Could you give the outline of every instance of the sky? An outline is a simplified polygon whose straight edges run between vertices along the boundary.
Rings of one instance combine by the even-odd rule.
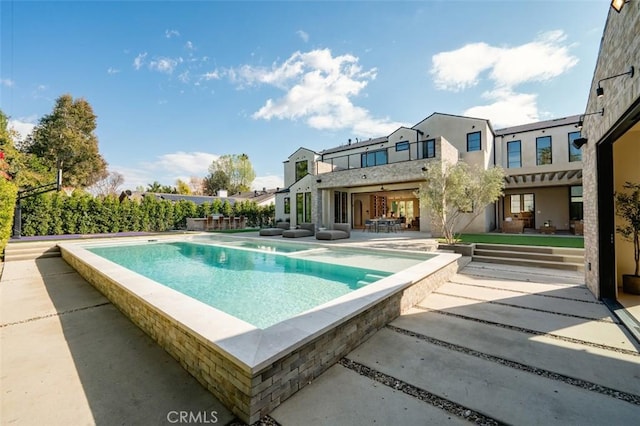
[[[10,117],[10,126],[25,137],[44,115],[52,113],[55,100],[64,93],[87,100],[96,114],[99,149],[110,170],[124,175],[124,190],[156,182],[175,186],[176,180],[207,176],[209,165],[223,154],[247,154],[257,174],[252,189],[283,187],[283,162],[300,147],[318,151],[343,145],[348,139],[361,140],[388,135],[401,126],[412,126],[435,112],[490,119],[494,129],[584,113],[609,4],[608,0],[500,1],[207,1],[0,1],[0,109]]]

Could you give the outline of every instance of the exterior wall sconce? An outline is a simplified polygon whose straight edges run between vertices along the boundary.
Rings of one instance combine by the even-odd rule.
[[[604,108],[603,108],[599,111],[590,113],[586,113],[580,116],[579,119],[577,126],[578,130],[582,129],[585,116],[592,115],[600,114],[602,117],[604,114]]]
[[[420,169],[424,172],[426,172],[428,170],[427,166],[424,166]]]
[[[367,178],[366,174],[363,174],[362,177],[362,179],[366,179]]]
[[[616,12],[620,13],[620,12],[626,3],[629,3],[630,0],[612,0],[611,2],[611,6]]]
[[[577,149],[579,149],[588,142],[588,139],[586,138],[578,138],[574,140],[573,139],[572,145]]]
[[[322,179],[317,179],[316,181],[317,183],[321,183],[322,181]]]
[[[626,75],[629,75],[632,79],[635,73],[635,69],[634,66],[631,66],[629,71],[619,74],[601,79],[598,82],[598,86],[596,90],[596,93],[598,97],[603,97],[604,95],[604,90],[601,86],[601,82],[615,78]]]

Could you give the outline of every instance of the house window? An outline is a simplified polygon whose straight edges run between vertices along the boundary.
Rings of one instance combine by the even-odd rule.
[[[569,154],[569,162],[573,162],[582,161],[582,153],[581,149],[574,147],[572,142],[576,139],[581,138],[581,131],[571,132],[568,134]]]
[[[311,192],[304,193],[296,193],[296,219],[298,224],[305,222],[311,222]]]
[[[308,174],[308,162],[309,161],[306,160],[302,161],[296,162],[295,168],[296,176],[295,174],[296,181],[300,180],[301,179]]]
[[[571,220],[583,220],[583,186],[570,186],[570,216]]]
[[[396,152],[401,151],[405,151],[409,150],[409,142],[407,141],[402,141],[404,142],[400,142],[396,143],[395,148]]]
[[[552,164],[552,145],[551,136],[545,136],[536,138],[536,160],[538,165]]]
[[[430,140],[423,141],[422,152],[423,155],[422,158],[435,158],[435,139],[428,139]]]
[[[511,141],[507,143],[507,151],[508,161],[507,168],[518,168],[522,167],[521,156],[521,140]]]
[[[481,133],[479,130],[478,132],[474,132],[470,133],[467,134],[467,150],[468,152],[475,151],[480,151],[481,149]]]
[[[348,201],[348,196],[347,192],[335,191],[334,194],[334,223],[348,223],[348,206],[347,199]]]
[[[362,167],[370,167],[380,165],[388,164],[387,151],[388,150],[384,149],[370,152],[362,153],[361,155]]]
[[[289,197],[285,197],[284,200],[284,213],[286,214],[290,214],[290,199]]]

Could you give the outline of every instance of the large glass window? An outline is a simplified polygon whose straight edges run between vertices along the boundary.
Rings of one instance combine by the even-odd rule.
[[[296,218],[298,224],[305,222],[311,222],[311,192],[304,193],[296,193]]]
[[[434,158],[435,156],[435,139],[428,139],[430,140],[423,141],[422,144],[422,158]]]
[[[522,167],[521,156],[521,140],[511,141],[507,143],[507,151],[508,161],[507,168],[518,168]]]
[[[347,202],[348,196],[347,192],[335,191],[334,194],[334,222],[339,223],[344,223],[348,222],[348,204]]]
[[[302,161],[296,162],[296,181],[300,180],[302,178],[308,174],[308,162],[309,161],[306,160]]]
[[[481,149],[481,133],[479,130],[478,132],[474,132],[470,133],[467,134],[467,150],[468,152],[475,151],[480,151]]]
[[[552,143],[551,136],[545,136],[536,138],[536,160],[538,165],[552,164]]]
[[[290,214],[290,199],[289,197],[285,197],[284,200],[284,213],[286,214]]]
[[[570,186],[570,220],[583,220],[583,186]]]
[[[409,150],[409,142],[407,141],[404,141],[396,143],[395,148],[396,151],[404,151]]]
[[[582,161],[582,153],[581,149],[574,147],[572,142],[576,139],[581,138],[581,131],[571,132],[568,134],[569,154],[569,162]]]
[[[384,150],[380,150],[364,153],[362,153],[362,167],[369,167],[379,165],[387,164],[388,162],[387,149],[382,149]]]

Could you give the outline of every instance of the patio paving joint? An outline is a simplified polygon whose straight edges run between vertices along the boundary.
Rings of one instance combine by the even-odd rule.
[[[104,302],[92,305],[73,309],[68,310],[61,312],[56,312],[51,314],[30,318],[23,320],[9,323],[1,324],[0,328],[22,324],[31,322],[43,319],[65,315],[77,312],[109,305],[112,303],[110,302]]]

